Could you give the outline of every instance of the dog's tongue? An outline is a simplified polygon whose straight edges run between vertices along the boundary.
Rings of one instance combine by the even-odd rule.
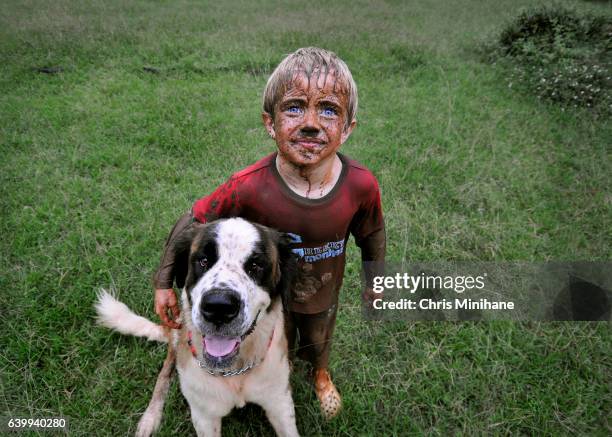
[[[235,347],[240,341],[240,337],[229,337],[208,335],[204,337],[204,345],[206,352],[212,356],[217,357],[221,357],[227,355],[233,351]]]

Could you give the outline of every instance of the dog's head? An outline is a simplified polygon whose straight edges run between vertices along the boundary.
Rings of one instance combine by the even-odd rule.
[[[190,310],[191,324],[203,336],[202,355],[209,367],[219,369],[232,366],[241,344],[254,329],[258,321],[272,309],[272,305],[280,299],[285,303],[296,262],[290,247],[290,237],[273,230],[235,217],[204,224],[194,223],[175,240],[177,283],[180,287],[184,286]]]

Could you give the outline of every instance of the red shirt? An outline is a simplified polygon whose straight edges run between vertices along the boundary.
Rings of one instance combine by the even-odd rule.
[[[337,303],[344,272],[346,247],[349,234],[353,234],[358,245],[362,249],[362,261],[383,261],[385,251],[385,235],[379,187],[375,177],[367,168],[343,155],[339,154],[343,167],[337,183],[329,193],[318,199],[309,199],[299,196],[289,188],[278,173],[275,163],[276,152],[235,174],[211,194],[196,201],[192,207],[193,216],[197,221],[204,222],[220,218],[238,216],[294,235],[295,246],[294,250],[300,257],[301,271],[289,303],[291,311],[310,314],[324,311]]]

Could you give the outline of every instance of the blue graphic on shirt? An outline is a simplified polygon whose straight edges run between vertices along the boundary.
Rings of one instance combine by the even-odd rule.
[[[290,238],[291,236],[291,242],[294,243],[298,243],[302,242],[302,238],[300,235],[292,233],[286,233]]]
[[[300,259],[301,258],[304,258],[304,249],[300,248],[295,248],[297,249],[292,249],[292,252],[298,255]]]
[[[291,237],[291,243],[296,244],[296,243],[300,243],[302,242],[302,238],[298,235],[293,233],[287,233],[288,236]],[[304,258],[304,249],[300,248],[294,248],[296,249],[292,249],[292,252],[297,254],[300,258]]]
[[[307,263],[311,263],[330,258],[342,255],[344,252],[344,240],[340,240],[338,241],[328,242],[321,246],[315,247],[296,248],[291,250],[295,253]],[[302,241],[301,236],[294,234],[288,234],[292,237],[294,244]]]

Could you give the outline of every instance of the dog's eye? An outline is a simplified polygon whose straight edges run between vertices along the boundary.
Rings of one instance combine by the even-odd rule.
[[[198,261],[200,266],[205,270],[208,268],[208,259],[207,257],[203,257]]]
[[[263,266],[261,265],[257,262],[253,261],[248,265],[247,269],[247,273],[251,276],[258,276],[263,270]]]

